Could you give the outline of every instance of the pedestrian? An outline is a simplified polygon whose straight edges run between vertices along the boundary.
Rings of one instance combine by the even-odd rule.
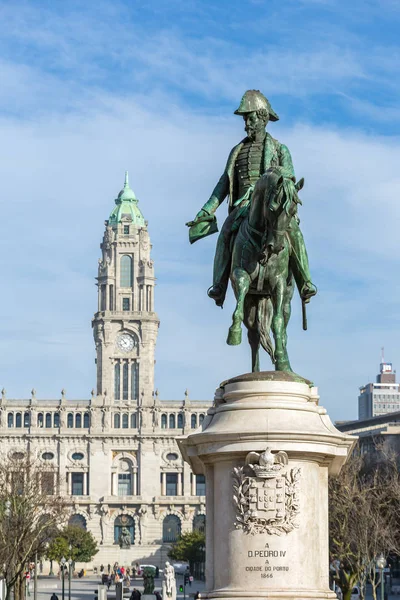
[[[120,569],[120,575],[124,576],[125,572],[125,568],[122,566]]]
[[[162,597],[159,591],[155,591],[154,594],[156,596],[156,600],[162,600]]]
[[[104,569],[104,565],[102,564],[101,563],[100,569],[100,573],[103,573]]]
[[[156,578],[159,578],[159,568],[160,567],[156,566],[155,575]]]
[[[141,598],[141,594],[135,587],[131,593],[130,600],[140,600]]]
[[[59,600],[57,595],[56,595],[54,591],[50,599],[51,600]]]
[[[111,567],[110,563],[108,563],[107,568],[108,573],[109,575],[111,571]]]
[[[115,574],[114,583],[116,584],[120,582],[120,576],[118,572]]]
[[[194,600],[198,600],[200,597],[200,593],[201,592],[197,591],[194,597]]]
[[[109,573],[107,580],[107,586],[108,590],[110,589],[112,582],[112,577]]]

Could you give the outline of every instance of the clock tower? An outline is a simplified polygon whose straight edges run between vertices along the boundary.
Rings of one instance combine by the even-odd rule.
[[[98,309],[92,321],[96,352],[97,376],[97,394],[106,397],[106,404],[138,404],[150,406],[153,402],[152,393],[154,389],[154,353],[159,321],[154,309],[154,290],[155,282],[153,262],[150,256],[151,245],[146,223],[138,205],[138,200],[129,186],[128,174],[126,171],[124,187],[115,201],[115,206],[109,218],[105,223],[105,231],[101,245],[102,257],[99,261],[97,282],[98,290]]]

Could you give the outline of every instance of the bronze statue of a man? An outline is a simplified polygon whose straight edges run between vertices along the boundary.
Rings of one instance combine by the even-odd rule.
[[[208,294],[220,307],[224,303],[229,277],[231,257],[232,236],[236,234],[241,222],[248,212],[254,187],[258,179],[271,167],[281,167],[283,176],[295,179],[291,156],[287,147],[276,140],[265,130],[269,121],[277,121],[279,118],[272,108],[267,98],[259,90],[247,90],[243,96],[239,106],[235,113],[244,117],[246,136],[230,153],[224,172],[208,200],[196,216],[194,224],[209,219],[229,194],[229,214],[224,223],[218,239],[214,261],[213,284],[208,290]],[[301,297],[306,303],[317,291],[311,280],[308,258],[303,237],[299,225],[298,219],[293,219],[288,233],[292,250],[290,264]]]

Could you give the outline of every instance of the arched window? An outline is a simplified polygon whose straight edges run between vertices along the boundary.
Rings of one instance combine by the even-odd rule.
[[[128,400],[128,385],[129,371],[129,367],[128,362],[124,362],[123,367],[123,400]]]
[[[169,543],[176,542],[181,533],[181,523],[179,518],[175,515],[167,515],[163,521],[163,542]]]
[[[38,413],[37,420],[37,425],[39,428],[43,428],[44,421],[44,417],[43,413]]]
[[[8,418],[7,416],[8,422],[8,426],[9,428],[13,428],[14,426],[14,416],[12,412],[8,413]]]
[[[81,428],[82,426],[82,418],[81,413],[77,413],[75,416],[75,428]]]
[[[131,364],[131,399],[136,401],[139,397],[139,365],[136,361]]]
[[[15,425],[17,428],[21,428],[22,426],[22,417],[21,413],[17,413],[16,416]]]
[[[174,414],[170,414],[169,417],[169,428],[174,429],[176,427],[175,420],[175,416]]]
[[[205,515],[200,514],[202,515],[196,515],[193,520],[193,529],[194,531],[198,531],[202,533],[205,533],[206,521]]]
[[[85,412],[84,415],[84,428],[89,428],[90,423],[89,414],[90,413]]]
[[[167,416],[166,414],[162,414],[161,419],[161,427],[162,429],[166,429],[167,427]]]
[[[197,416],[196,414],[192,414],[191,417],[191,428],[194,429],[197,427]]]
[[[183,414],[181,413],[179,413],[177,419],[177,427],[179,428],[183,428]]]
[[[86,524],[86,520],[83,516],[78,514],[74,514],[69,518],[68,523],[69,526],[79,527],[80,528],[86,530],[87,526]]]
[[[54,428],[59,428],[60,426],[60,415],[57,411],[55,414],[54,412]]]
[[[74,424],[73,423],[73,415],[72,413],[68,413],[67,418],[67,427],[69,428],[73,428]]]
[[[126,429],[129,428],[129,415],[125,413],[122,416],[122,428]]]
[[[26,428],[30,427],[30,414],[29,412],[25,412],[24,415],[24,427]]]
[[[115,398],[116,400],[120,400],[120,364],[116,363],[114,367],[114,392]]]
[[[120,277],[120,283],[121,287],[132,287],[132,260],[131,256],[127,255],[123,255],[121,258],[121,262],[120,264],[121,268]]]
[[[137,428],[137,417],[136,413],[132,413],[130,417],[130,423],[131,421],[130,427],[134,429]]]
[[[122,529],[124,528],[128,529],[130,536],[132,545],[134,543],[135,535],[135,525],[133,517],[124,514],[117,517],[114,522],[114,543],[118,545]]]
[[[45,422],[45,427],[47,428],[51,428],[52,426],[52,417],[51,413],[46,413]]]
[[[114,416],[114,428],[115,428],[119,429],[121,425],[120,413],[115,413]]]
[[[199,425],[201,425],[202,424],[204,420],[204,416],[205,416],[204,414],[200,414],[199,417]]]

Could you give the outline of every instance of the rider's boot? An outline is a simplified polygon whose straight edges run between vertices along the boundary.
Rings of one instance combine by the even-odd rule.
[[[229,280],[230,265],[231,259],[230,251],[229,247],[230,243],[230,232],[224,227],[218,239],[214,261],[213,278],[213,284],[207,292],[208,296],[214,300],[217,306],[222,307],[224,302]]]

